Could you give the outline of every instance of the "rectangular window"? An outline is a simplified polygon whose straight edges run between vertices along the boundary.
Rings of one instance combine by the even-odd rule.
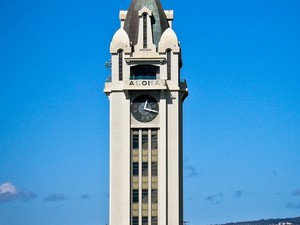
[[[151,149],[157,149],[157,144],[158,146],[157,141],[157,130],[152,130],[151,135]]]
[[[148,203],[148,189],[143,189],[142,192],[142,203],[145,203],[143,204]]]
[[[137,130],[133,130],[132,139],[132,149],[138,149],[139,147],[139,131]]]
[[[148,130],[143,130],[142,133],[142,149],[148,149]]]
[[[148,225],[148,217],[142,217],[142,225]]]
[[[157,203],[158,202],[157,193],[157,189],[152,189],[151,194],[151,199],[152,203]]]
[[[142,176],[148,176],[148,162],[142,162]]]
[[[133,189],[132,194],[132,202],[134,203],[138,203],[139,199],[139,190],[137,189]]]
[[[132,217],[132,225],[139,225],[139,218],[137,217]]]
[[[147,65],[137,65],[139,66],[134,66],[130,68],[130,79],[133,80],[153,80],[157,78],[157,74],[159,74],[159,67],[155,66]]]
[[[158,224],[157,219],[158,221],[157,216],[153,216],[151,219],[151,225],[157,225]]]
[[[157,176],[158,172],[157,174],[158,169],[157,171],[158,168],[157,167],[157,162],[152,162],[151,165],[151,176]]]
[[[133,162],[132,165],[132,175],[134,176],[138,176],[139,174],[139,163],[137,162]]]

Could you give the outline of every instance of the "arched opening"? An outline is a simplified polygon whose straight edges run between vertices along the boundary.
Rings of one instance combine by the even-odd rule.
[[[167,80],[171,80],[171,57],[172,53],[171,49],[168,49],[166,52],[167,69]]]
[[[143,48],[147,48],[147,13],[143,13],[142,15],[143,25]]]
[[[118,68],[119,80],[122,81],[123,79],[123,50],[119,50],[118,53]]]

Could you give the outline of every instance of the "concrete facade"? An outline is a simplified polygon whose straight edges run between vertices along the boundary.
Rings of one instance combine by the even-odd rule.
[[[111,77],[106,81],[104,91],[110,100],[110,178],[109,225],[134,225],[139,224],[148,225],[183,225],[183,214],[182,137],[182,104],[188,92],[186,81],[180,80],[181,56],[181,50],[176,34],[172,29],[173,11],[164,11],[160,18],[166,18],[169,27],[164,30],[157,45],[153,42],[153,14],[159,12],[155,6],[145,4],[142,8],[133,7],[137,4],[143,4],[137,0],[132,2],[131,8],[138,11],[137,43],[134,45],[124,27],[127,15],[131,11],[120,11],[120,28],[114,35],[110,46],[111,60]],[[133,115],[133,104],[137,104],[137,110],[142,122]],[[147,100],[143,102],[135,102],[139,96],[143,96]],[[157,102],[148,102],[148,96],[153,97]],[[151,120],[150,113],[155,118]],[[158,109],[154,108],[158,103]]]

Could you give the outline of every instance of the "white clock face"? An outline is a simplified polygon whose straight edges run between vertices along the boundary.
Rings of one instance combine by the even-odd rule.
[[[134,99],[131,105],[131,112],[134,118],[139,121],[144,123],[152,121],[154,119],[155,119],[159,112],[159,107],[158,103],[155,98],[149,95],[140,95]]]

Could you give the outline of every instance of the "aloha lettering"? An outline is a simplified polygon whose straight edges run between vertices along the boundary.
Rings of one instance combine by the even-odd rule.
[[[160,86],[160,82],[157,80],[132,80],[131,82],[130,80],[129,86]]]

